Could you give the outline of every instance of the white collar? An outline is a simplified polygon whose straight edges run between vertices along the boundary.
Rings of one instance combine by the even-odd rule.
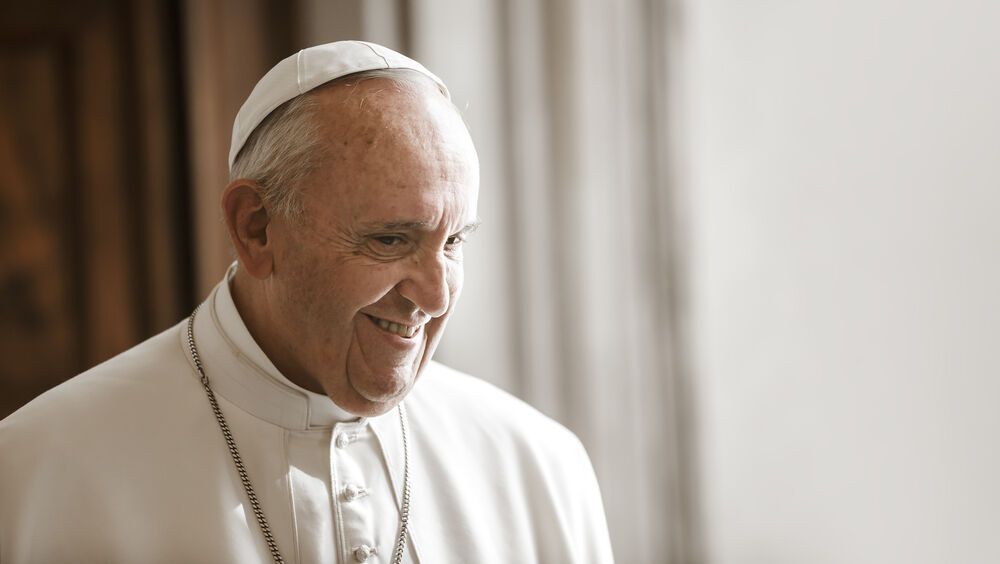
[[[224,279],[213,290],[199,311],[195,321],[195,340],[207,375],[215,392],[254,416],[289,429],[329,428],[340,422],[365,420],[340,408],[327,396],[309,391],[293,383],[281,374],[253,339],[238,312],[230,290],[231,280],[237,266],[235,262],[229,269]]]

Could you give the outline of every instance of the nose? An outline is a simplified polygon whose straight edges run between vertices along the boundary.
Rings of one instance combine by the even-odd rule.
[[[406,277],[397,286],[398,292],[422,311],[432,317],[440,317],[446,313],[450,305],[452,284],[458,282],[451,280],[452,273],[449,269],[461,267],[450,263],[441,252],[412,258]]]

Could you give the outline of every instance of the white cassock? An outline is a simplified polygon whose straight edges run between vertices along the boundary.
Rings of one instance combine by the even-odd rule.
[[[188,352],[185,322],[53,389],[0,422],[0,561],[4,564],[72,562],[132,563],[159,562],[252,563],[272,560]],[[405,401],[409,424],[411,503],[406,563],[608,563],[612,557],[601,497],[589,459],[576,437],[526,404],[488,384],[431,362]],[[338,408],[328,397],[304,390],[283,377],[254,342],[236,310],[226,282],[214,289],[196,317],[195,338],[206,372],[230,426],[285,562],[317,563],[390,562],[399,525],[404,459],[398,410],[362,420]]]

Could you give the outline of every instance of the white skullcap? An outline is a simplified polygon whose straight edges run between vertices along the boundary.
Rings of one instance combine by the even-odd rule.
[[[359,41],[340,41],[307,48],[284,59],[265,74],[255,87],[237,114],[234,124],[229,159],[230,170],[237,155],[253,131],[272,111],[285,102],[333,79],[357,72],[380,69],[411,69],[426,75],[439,85],[446,97],[450,97],[447,88],[441,80],[419,63],[403,55],[377,44]]]

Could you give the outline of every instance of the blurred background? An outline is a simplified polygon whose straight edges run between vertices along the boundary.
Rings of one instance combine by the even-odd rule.
[[[1000,3],[969,0],[841,0],[837,2],[756,0],[3,0],[0,22],[0,417],[46,389],[182,320],[220,278],[231,259],[219,211],[232,119],[257,79],[274,63],[304,46],[342,39],[370,39],[422,61],[448,84],[472,131],[482,162],[481,229],[467,250],[466,291],[437,358],[520,396],[574,430],[588,448],[601,484],[618,562],[751,564],[1000,562],[1000,181]]]

